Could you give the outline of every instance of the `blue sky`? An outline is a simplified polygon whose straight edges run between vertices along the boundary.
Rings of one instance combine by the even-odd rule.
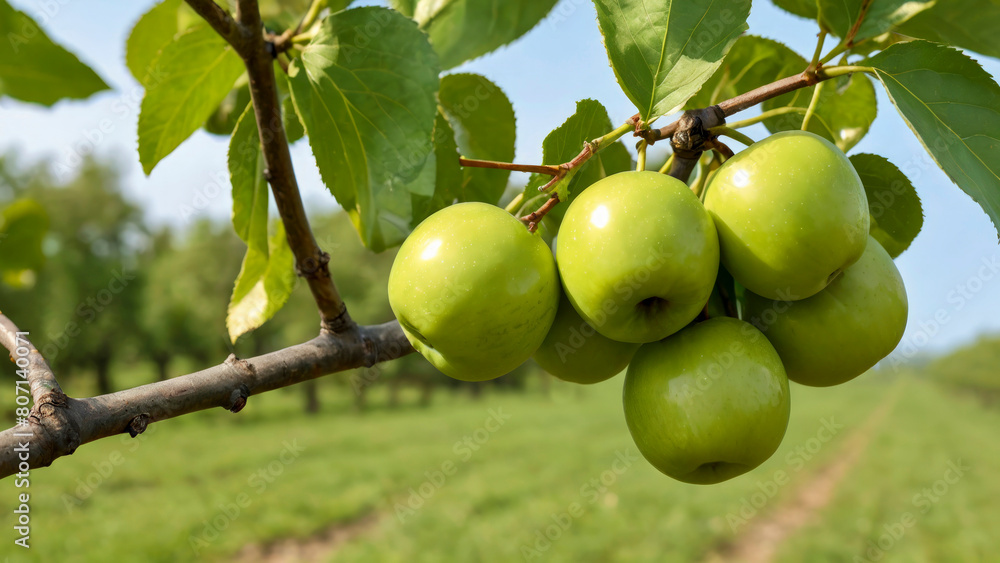
[[[13,0],[15,6],[35,16],[53,38],[72,50],[99,72],[114,89],[82,102],[64,102],[50,110],[6,99],[0,100],[0,152],[15,151],[28,161],[52,157],[58,173],[72,174],[77,153],[91,151],[122,165],[130,197],[142,204],[152,222],[182,225],[201,214],[226,219],[231,211],[225,160],[227,141],[198,132],[145,178],[138,163],[136,148],[136,120],[142,92],[124,66],[124,43],[133,23],[152,5],[151,1],[128,2],[64,0],[59,1]],[[880,90],[878,118],[872,132],[851,152],[876,152],[909,171],[923,202],[926,217],[923,232],[897,263],[907,285],[911,318],[897,357],[938,350],[968,341],[985,332],[1000,332],[1000,252],[997,235],[985,213],[938,169]],[[514,103],[518,121],[517,162],[540,163],[542,138],[573,112],[577,100],[591,97],[604,103],[615,122],[622,122],[635,112],[615,82],[602,45],[591,0],[562,0],[551,15],[524,38],[505,48],[459,67],[455,72],[478,72],[498,83]],[[750,33],[782,41],[805,56],[812,52],[815,42],[816,25],[786,14],[763,0],[755,1],[750,20]],[[305,140],[292,148],[307,210],[330,209],[336,204],[321,183]],[[1000,63],[977,56],[994,77],[1000,75]],[[762,128],[746,130],[757,139],[767,133]]]

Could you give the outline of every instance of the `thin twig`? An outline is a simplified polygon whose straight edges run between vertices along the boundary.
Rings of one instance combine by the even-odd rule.
[[[459,162],[461,166],[468,167],[495,169],[532,173],[538,173],[553,176],[559,176],[561,173],[560,167],[555,165],[536,165],[520,164],[485,160],[469,159],[464,157],[460,157]]]
[[[537,210],[519,219],[528,226],[529,232],[535,232],[540,221],[547,213],[559,203],[559,198],[557,194],[554,194]]]
[[[239,44],[231,43],[243,59],[248,72],[250,88],[265,164],[265,176],[270,183],[290,247],[296,259],[296,272],[306,280],[319,310],[322,328],[335,332],[350,331],[355,325],[330,276],[328,265],[330,258],[318,245],[311,230],[298,187],[282,117],[280,100],[274,75],[273,58],[266,45],[257,0],[239,0],[235,17],[237,29],[242,29],[236,36],[242,38]],[[207,4],[219,7],[209,0],[186,0],[200,14],[207,13],[216,19],[220,15]],[[220,27],[210,21],[214,29]]]
[[[734,152],[728,146],[717,139],[712,139],[712,140],[705,142],[705,149],[714,151],[720,155],[726,160],[730,159],[734,156]]]
[[[279,65],[283,72],[287,75],[289,71],[289,67],[290,63],[283,53],[279,53],[276,59]]]
[[[754,117],[739,121],[729,123],[727,127],[735,130],[751,126],[771,118],[791,113],[805,113],[806,108],[795,106],[787,106],[765,111]]]
[[[327,7],[328,0],[313,0],[306,14],[295,29],[293,35],[298,35],[304,30],[312,26],[317,19],[322,10]]]
[[[803,131],[807,131],[810,122],[818,106],[819,101],[821,98],[822,92],[825,82],[821,82],[815,86],[813,94],[802,121],[801,130]]]
[[[644,140],[640,140],[637,147],[638,154],[637,159],[636,171],[640,172],[645,171],[646,165],[647,151],[648,143]]]
[[[747,146],[754,144],[755,142],[752,138],[730,127],[724,126],[718,126],[708,130],[715,135],[722,135],[727,136]]]
[[[621,126],[597,139],[587,142],[579,154],[570,161],[559,166],[564,177],[570,170],[580,167],[599,151],[613,143],[630,132],[634,132],[640,120],[639,114],[635,114]]]
[[[540,193],[547,194],[554,192],[561,182],[570,180],[579,168],[589,160],[592,156],[630,132],[635,132],[640,117],[637,113],[619,127],[601,137],[585,143],[584,147],[578,155],[568,162],[558,165],[523,165],[490,161],[482,161],[460,158],[460,163],[464,166],[471,166],[547,174],[552,176],[549,182],[539,188]],[[560,201],[554,194],[536,213],[541,212],[539,218],[543,216]],[[524,221],[529,226],[529,231],[534,232],[537,227],[537,221]],[[532,198],[528,203],[536,199]]]
[[[811,73],[802,73],[782,79],[755,89],[719,103],[718,105],[725,117],[729,116],[759,104],[765,101],[799,89],[813,85],[821,80],[819,71]]]
[[[820,68],[810,72],[805,72],[792,76],[784,78],[721,102],[715,106],[719,109],[719,113],[723,118],[728,117],[768,100],[799,89],[811,86],[828,79],[856,72],[875,72],[871,67],[849,66],[840,66],[828,68]],[[647,141],[651,142],[672,137],[677,131],[680,124],[680,119],[661,128],[644,132],[642,135]],[[724,124],[709,122],[703,124],[707,129]]]

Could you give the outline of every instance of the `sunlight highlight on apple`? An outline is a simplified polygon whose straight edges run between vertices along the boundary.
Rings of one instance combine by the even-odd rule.
[[[733,181],[733,185],[738,188],[744,188],[749,184],[750,176],[749,172],[742,170],[734,174]]]
[[[607,207],[603,205],[601,205],[592,212],[590,220],[591,220],[591,224],[598,228],[604,228],[609,223],[610,217],[610,213]]]
[[[442,245],[443,241],[440,239],[435,239],[428,244],[425,248],[421,254],[421,259],[427,261],[425,260],[430,260],[437,256],[439,250]]]

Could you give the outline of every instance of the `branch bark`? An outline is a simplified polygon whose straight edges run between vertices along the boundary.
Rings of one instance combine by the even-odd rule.
[[[325,332],[311,341],[244,361],[230,356],[223,364],[191,374],[106,395],[83,399],[68,398],[57,388],[43,396],[46,402],[35,405],[27,425],[16,427],[0,432],[0,478],[17,473],[20,460],[16,448],[27,443],[29,468],[47,467],[57,458],[71,454],[82,444],[125,433],[135,436],[143,432],[148,424],[203,410],[218,407],[237,412],[245,406],[250,396],[317,378],[330,373],[368,366],[413,352],[398,323],[394,321],[381,325],[360,327],[338,334]],[[8,343],[7,330],[0,332],[5,347]],[[36,350],[31,353],[47,369],[43,360]],[[37,375],[40,381],[45,378],[42,373]]]
[[[11,361],[15,362],[18,357],[25,357],[29,363],[26,367],[28,383],[33,400],[36,404],[41,402],[45,395],[52,393],[62,395],[63,393],[52,371],[40,353],[27,337],[27,333],[23,333],[11,320],[0,312],[0,344],[10,352]],[[19,348],[27,351],[26,355],[19,354]]]
[[[188,5],[201,17],[242,56],[246,45],[249,40],[249,35],[228,13],[212,0],[187,0]]]

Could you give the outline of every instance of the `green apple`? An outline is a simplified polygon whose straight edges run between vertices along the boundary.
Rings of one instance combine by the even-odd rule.
[[[654,172],[623,172],[600,180],[582,192],[567,210],[557,237],[557,262],[565,292],[580,316],[604,336],[620,342],[642,343],[659,340],[681,329],[697,316],[710,296],[719,265],[719,243],[712,220],[698,199],[682,181]]]
[[[680,481],[696,484],[718,483],[742,474],[756,467],[772,455],[782,441],[788,422],[790,407],[788,380],[778,354],[764,336],[750,324],[728,317],[716,317],[689,327],[662,341],[643,345],[634,356],[626,374],[623,397],[625,416],[630,433],[643,456],[661,472]]]
[[[437,212],[422,222],[403,243],[393,263],[388,283],[390,305],[411,345],[441,371],[457,380],[484,381],[506,374],[531,357],[543,341],[556,315],[559,297],[559,283],[553,256],[541,237],[528,231],[522,223],[500,208],[482,203],[460,203]]]
[[[847,267],[859,259],[866,245],[869,229],[869,210],[862,182],[848,158],[832,143],[810,132],[793,131],[776,134],[751,146],[730,159],[719,169],[707,188],[705,205],[712,215],[719,233],[722,263],[743,286],[758,294],[772,299],[791,300],[805,299],[821,291]]]
[[[606,338],[581,318],[564,294],[560,300],[555,320],[540,348],[535,352],[534,359],[547,372],[563,380],[575,383],[590,384],[606,380],[616,375],[625,369],[633,355],[640,345],[633,343],[623,343]]]
[[[849,267],[823,291],[807,299],[793,302],[773,301],[748,292],[746,296],[746,319],[763,331],[778,352],[786,368],[789,379],[805,385],[824,387],[846,382],[865,372],[890,353],[901,340],[907,321],[908,303],[903,281],[889,254],[874,239],[870,239],[860,260]]]

